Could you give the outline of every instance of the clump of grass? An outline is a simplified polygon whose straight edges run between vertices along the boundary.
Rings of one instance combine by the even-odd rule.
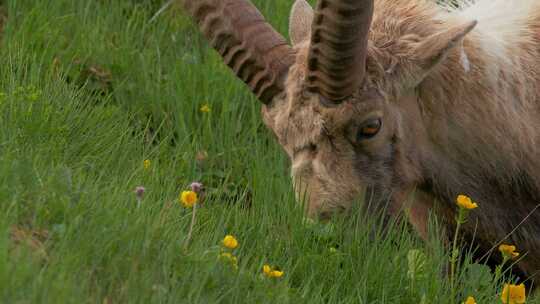
[[[449,259],[435,232],[432,243],[423,243],[403,224],[382,233],[377,220],[355,211],[353,218],[333,220],[331,224],[305,223],[301,209],[296,206],[284,166],[286,157],[261,123],[258,103],[206,45],[189,21],[175,10],[165,12],[151,24],[149,20],[160,6],[151,1],[92,1],[56,0],[52,1],[10,1],[5,4],[10,17],[5,24],[0,52],[0,235],[0,301],[4,303],[28,302],[69,303],[91,302],[108,303],[167,302],[216,303],[455,303],[448,279],[440,274]],[[456,296],[473,295],[481,304],[501,300],[502,282],[511,282],[502,272],[495,282],[489,270],[466,259],[456,264],[453,277]],[[286,33],[288,10],[292,2],[255,0],[256,4],[281,33]],[[193,179],[205,183],[196,209],[179,208],[178,195]],[[225,235],[232,233],[240,245],[219,245]]]

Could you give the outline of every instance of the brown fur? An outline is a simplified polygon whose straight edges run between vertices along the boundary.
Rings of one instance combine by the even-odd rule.
[[[467,240],[474,240],[480,254],[486,253],[500,242],[515,244],[524,256],[518,267],[526,277],[533,278],[540,269],[540,211],[531,213],[540,202],[540,153],[538,147],[540,134],[540,5],[527,16],[526,22],[516,26],[516,38],[510,43],[491,41],[481,29],[470,30],[474,25],[454,12],[448,12],[427,0],[380,0],[376,2],[374,19],[369,38],[366,79],[355,95],[338,106],[325,106],[320,97],[305,90],[306,59],[309,46],[309,39],[296,45],[296,62],[289,71],[285,94],[274,99],[273,103],[263,107],[264,121],[274,132],[292,161],[292,175],[299,198],[307,200],[307,211],[310,216],[324,216],[336,210],[345,210],[369,188],[383,197],[390,197],[399,207],[411,191],[422,191],[422,196],[410,205],[411,222],[424,238],[427,234],[426,226],[429,210],[435,213],[451,233],[456,211],[455,197],[459,194],[467,194],[480,205],[463,229]],[[380,116],[384,125],[376,138],[360,141],[354,139],[358,126],[367,119]],[[489,46],[498,47],[505,52],[494,50]],[[514,229],[514,233],[505,238]]]

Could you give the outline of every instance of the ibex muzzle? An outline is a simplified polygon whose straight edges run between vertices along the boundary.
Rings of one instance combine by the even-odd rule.
[[[540,212],[535,210],[540,201],[540,2],[534,0],[512,1],[464,1],[464,8],[457,10],[423,0],[320,0],[314,11],[305,0],[297,0],[293,7],[290,26],[291,45],[267,23],[255,7],[247,0],[183,0],[184,7],[193,17],[214,48],[223,56],[225,62],[262,102],[263,121],[273,132],[291,159],[294,184],[299,198],[305,198],[308,214],[314,217],[327,215],[336,210],[346,210],[366,192],[390,203],[390,213],[408,208],[411,222],[425,238],[428,213],[433,212],[449,232],[454,231],[455,199],[458,194],[466,194],[479,203],[480,208],[472,214],[464,229],[465,239],[474,240],[480,255],[488,253],[501,242],[516,244],[525,255],[518,266],[525,278],[534,277],[540,269]],[[416,198],[409,204],[403,203],[414,192]]]

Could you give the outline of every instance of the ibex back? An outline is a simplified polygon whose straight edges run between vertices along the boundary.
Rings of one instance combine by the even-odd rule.
[[[535,209],[540,202],[540,51],[540,2],[536,0],[489,0],[467,1],[458,9],[437,5],[433,0],[320,0],[314,11],[305,0],[297,0],[293,7],[290,25],[291,46],[265,20],[249,0],[183,0],[184,7],[194,18],[210,42],[240,79],[246,83],[262,103],[263,118],[291,159],[293,179],[298,196],[306,199],[306,212],[313,217],[325,217],[337,210],[346,211],[361,195],[370,194],[373,201],[390,202],[388,210],[391,214],[407,208],[410,221],[422,236],[426,237],[428,214],[434,213],[451,234],[457,207],[454,200],[458,194],[467,194],[481,207],[472,213],[464,229],[465,239],[474,240],[480,254],[488,253],[500,242],[516,244],[525,255],[517,266],[524,278],[533,278],[540,269],[540,212]],[[406,203],[414,192],[414,200]]]

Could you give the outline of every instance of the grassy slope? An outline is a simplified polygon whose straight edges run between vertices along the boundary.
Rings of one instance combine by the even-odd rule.
[[[330,227],[303,225],[301,212],[295,206],[286,171],[286,159],[261,122],[257,102],[208,49],[187,20],[180,15],[169,12],[150,25],[149,19],[159,6],[133,0],[99,1],[56,0],[52,1],[7,1],[9,18],[5,27],[0,55],[0,279],[0,300],[4,303],[149,303],[324,303],[421,303],[448,303],[448,283],[438,275],[447,258],[436,243],[427,245],[403,229],[395,229],[388,238],[371,240],[367,236],[370,223],[360,219],[337,221]],[[191,214],[176,203],[177,196],[192,180],[201,180],[208,188],[208,197],[199,211],[192,244],[187,251],[182,250]],[[291,1],[260,1],[255,2],[282,33],[286,33],[287,17]],[[221,238],[229,232],[240,240],[238,272],[216,258]],[[496,302],[493,284],[482,286],[478,280],[464,278],[459,289],[462,295],[475,294],[480,303]],[[419,248],[429,256],[415,281],[407,277],[407,255],[412,248]],[[260,275],[263,263],[278,265],[286,272],[282,279],[270,280]],[[133,188],[143,184],[147,191],[141,206],[137,209]],[[208,115],[198,110],[205,102],[213,109]],[[152,160],[151,170],[143,170],[143,159]],[[195,161],[199,151],[207,151],[207,159]]]

